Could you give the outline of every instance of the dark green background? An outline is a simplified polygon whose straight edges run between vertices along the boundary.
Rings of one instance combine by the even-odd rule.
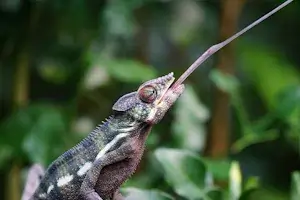
[[[225,0],[106,0],[0,0],[0,187],[0,199],[19,200],[28,167],[35,162],[47,165],[63,152],[74,145],[84,137],[99,123],[110,115],[112,106],[119,96],[135,90],[142,82],[174,71],[176,78],[203,52],[222,38],[221,25],[231,27],[230,20],[226,21],[223,7]],[[147,191],[147,189],[159,189],[178,199],[197,199],[200,193],[206,199],[221,199],[221,190],[225,199],[237,199],[230,196],[240,193],[231,184],[243,185],[243,199],[300,199],[300,191],[295,190],[291,194],[292,173],[300,169],[299,141],[300,125],[300,60],[299,53],[300,39],[300,2],[296,1],[238,39],[229,51],[233,54],[225,56],[225,62],[233,63],[230,67],[235,75],[226,75],[218,69],[221,54],[216,54],[195,71],[187,81],[187,90],[161,123],[155,126],[149,138],[144,158],[136,174],[123,187],[133,187],[144,190],[127,189],[142,199],[170,199],[160,193]],[[230,142],[222,156],[212,156],[205,151],[211,132],[211,122],[214,117],[215,99],[222,99],[224,95],[213,91],[217,87],[229,95],[229,105],[226,101],[222,104],[225,108],[230,129],[228,137]],[[237,18],[236,32],[284,1],[278,0],[245,0]],[[243,182],[229,175],[229,168],[234,160],[238,161],[242,170]],[[299,175],[294,173],[295,187],[300,180]],[[216,181],[214,185],[208,184],[207,177]],[[229,16],[235,14],[228,7]],[[220,147],[211,145],[212,149]]]

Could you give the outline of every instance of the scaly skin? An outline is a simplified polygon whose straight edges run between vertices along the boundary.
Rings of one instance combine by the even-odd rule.
[[[141,85],[137,91],[123,96],[115,103],[113,107],[114,113],[103,124],[99,126],[77,145],[63,154],[53,162],[47,170],[38,187],[30,199],[33,200],[40,200],[44,199],[51,200],[103,200],[119,200],[124,199],[119,192],[120,185],[129,178],[135,171],[140,161],[143,154],[146,139],[153,125],[158,123],[183,92],[185,87],[181,85],[171,89],[170,87],[174,80],[173,73],[167,75],[153,80],[148,81]]]

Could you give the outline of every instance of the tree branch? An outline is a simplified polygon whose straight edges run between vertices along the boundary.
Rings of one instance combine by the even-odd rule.
[[[229,96],[225,93],[221,91],[217,88],[214,89],[214,98],[212,117],[209,136],[208,141],[208,145],[205,153],[209,156],[217,158],[218,157],[223,157],[227,155],[229,147],[230,132],[229,115]],[[222,6],[220,28],[220,40],[223,41],[231,36],[236,33],[237,29],[238,20],[242,9],[245,3],[245,0],[222,0]],[[224,73],[233,74],[235,70],[234,69],[234,43],[230,43],[225,48],[220,50],[218,62],[216,68]]]

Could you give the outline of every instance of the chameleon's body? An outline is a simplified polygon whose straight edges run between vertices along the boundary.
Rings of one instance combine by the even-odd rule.
[[[85,171],[84,169],[80,175],[80,168],[91,166],[97,155],[100,151],[120,133],[118,127],[119,125],[133,122],[137,129],[130,133],[131,139],[136,141],[136,146],[133,146],[134,150],[132,155],[117,164],[104,167],[101,171],[100,177],[97,179],[99,180],[95,189],[100,194],[103,199],[109,199],[122,182],[126,180],[134,171],[142,155],[145,140],[151,126],[135,123],[126,113],[119,116],[112,116],[110,120],[107,121],[102,125],[97,128],[86,138],[77,145],[60,156],[48,169],[33,199],[44,199],[40,197],[46,196],[48,188],[53,184],[53,191],[49,192],[50,198],[48,195],[47,199],[78,199],[78,191],[79,191],[85,174],[81,175]],[[60,177],[68,177],[66,175],[73,176],[73,180],[68,184],[58,187],[57,185]],[[121,141],[115,145],[120,145]]]
[[[135,171],[143,153],[146,138],[151,129],[152,125],[157,123],[162,119],[164,115],[182,93],[184,89],[183,85],[170,89],[171,84],[174,80],[173,73],[147,82],[141,85],[137,92],[130,93],[120,98],[113,107],[114,114],[99,126],[77,145],[63,154],[53,162],[47,170],[34,194],[30,199],[33,200],[40,200],[44,199],[51,200],[77,200],[81,199],[86,200],[118,200],[123,198],[119,192],[119,188],[123,182],[127,180]]]

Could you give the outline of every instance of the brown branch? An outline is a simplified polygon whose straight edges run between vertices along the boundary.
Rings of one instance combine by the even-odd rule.
[[[230,133],[229,114],[229,96],[225,93],[221,91],[216,87],[214,90],[214,101],[213,105],[212,118],[210,126],[210,132],[208,140],[208,145],[206,151],[207,155],[215,158],[222,157],[226,156],[228,152],[229,146]],[[240,13],[245,3],[245,0],[222,0],[222,6],[220,26],[220,40],[223,41],[231,36],[237,32],[237,26]],[[234,43],[232,43],[220,51],[219,58],[216,68],[221,71],[225,73],[234,74]]]

